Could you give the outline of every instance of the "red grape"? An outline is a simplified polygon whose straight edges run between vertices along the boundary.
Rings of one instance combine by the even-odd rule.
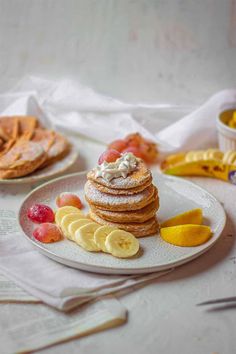
[[[136,156],[137,157],[143,159],[144,157],[142,153],[139,148],[134,147],[130,146],[132,147],[129,147],[123,151],[123,153],[127,153],[129,152]]]
[[[65,206],[73,206],[79,209],[82,209],[83,207],[83,205],[80,199],[77,195],[67,192],[63,192],[65,193],[61,193],[56,199],[56,203],[59,208]]]
[[[118,151],[111,149],[104,151],[103,154],[99,157],[98,164],[100,165],[105,161],[109,163],[111,162],[115,162],[117,159],[121,157],[121,155]]]
[[[128,147],[139,147],[139,146],[144,140],[142,136],[138,133],[132,133],[134,134],[130,134],[125,138],[126,144],[127,142]]]
[[[49,243],[58,241],[62,239],[62,234],[58,226],[54,224],[50,223],[43,223],[34,230],[33,233],[34,238],[41,242],[45,243]]]
[[[109,144],[108,148],[111,149],[121,152],[126,148],[127,148],[127,142],[124,140],[121,139],[113,141],[111,144]]]
[[[55,219],[53,210],[48,206],[43,204],[36,204],[34,205],[28,209],[27,214],[28,218],[35,223],[52,222],[54,222],[54,218]]]
[[[157,160],[158,153],[157,151],[156,144],[155,144],[151,142],[147,141],[146,142],[140,145],[140,150],[143,156],[143,159],[148,163],[155,163]]]

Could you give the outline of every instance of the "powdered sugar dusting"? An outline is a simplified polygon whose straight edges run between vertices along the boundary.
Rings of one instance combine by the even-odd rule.
[[[137,208],[138,210],[138,205],[143,202],[146,201],[145,206],[149,200],[153,195],[155,190],[153,186],[150,186],[141,192],[133,195],[112,195],[100,192],[98,189],[96,189],[90,181],[87,181],[85,185],[85,194],[88,200],[92,203],[96,205],[109,207],[110,206],[114,206],[118,207],[130,205],[134,208],[131,209]]]

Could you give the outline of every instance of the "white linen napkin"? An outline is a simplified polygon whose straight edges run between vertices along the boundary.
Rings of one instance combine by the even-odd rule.
[[[29,242],[25,240],[18,232],[15,233],[9,237],[0,238],[0,268],[2,273],[28,292],[44,302],[60,310],[66,311],[77,306],[101,296],[114,293],[126,289],[131,288],[132,286],[146,283],[168,273],[169,271],[162,272],[139,276],[121,276],[97,274],[73,269],[55,262],[44,256],[34,249]]]
[[[215,126],[213,122],[218,111],[222,106],[236,101],[236,90],[224,91],[214,96],[200,108],[172,126],[159,133],[153,129],[149,131],[145,125],[145,117],[151,114],[157,119],[160,112],[175,110],[181,112],[187,111],[189,107],[178,107],[167,104],[148,105],[144,104],[133,105],[124,103],[114,99],[97,94],[92,90],[67,80],[58,83],[48,81],[33,77],[29,77],[21,81],[10,93],[0,96],[0,109],[1,115],[36,115],[46,124],[65,130],[70,130],[104,143],[120,138],[131,132],[138,131],[145,136],[158,141],[163,152],[187,147],[196,148],[200,146],[216,142],[215,133]],[[11,238],[0,238],[0,268],[3,274],[12,279],[20,286],[43,301],[59,309],[66,310],[95,297],[108,293],[114,292],[140,284],[165,274],[165,272],[141,276],[112,276],[92,274],[72,269],[56,263],[40,254],[16,232]]]

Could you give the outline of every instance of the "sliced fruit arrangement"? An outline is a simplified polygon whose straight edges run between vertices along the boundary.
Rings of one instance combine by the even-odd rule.
[[[236,184],[236,151],[228,151],[224,153],[217,149],[210,149],[204,150],[190,151],[186,153],[180,153],[168,156],[161,164],[161,168],[164,173],[172,175],[185,176],[203,176],[217,178],[222,180],[229,181],[234,184]]]
[[[202,224],[203,217],[202,216],[202,210],[199,208],[197,208],[175,216],[167,220],[161,224],[160,235],[163,240],[176,246],[189,247],[197,246],[202,244],[209,240],[212,235],[211,228]]]
[[[113,151],[113,157],[114,155],[114,151],[115,151],[121,154],[122,153],[129,152],[133,153],[136,157],[143,159],[146,163],[151,164],[156,162],[157,161],[158,153],[157,145],[155,143],[148,140],[144,138],[141,134],[137,133],[127,135],[124,139],[119,139],[112,142],[108,145],[108,149]],[[106,162],[112,162],[116,160],[116,159],[121,156],[117,156],[115,160],[111,161],[109,161],[105,158]],[[110,159],[110,157],[106,157],[109,159]]]
[[[97,252],[101,251],[112,255],[119,258],[128,258],[134,256],[139,250],[139,241],[133,234],[109,225],[101,225],[93,221],[78,208],[71,205],[66,205],[58,208],[54,214],[53,210],[48,206],[43,204],[35,204],[28,210],[27,215],[29,219],[35,223],[41,224],[33,231],[33,237],[39,241],[45,243],[60,241],[64,236],[77,244],[87,251],[93,252]],[[163,222],[161,225],[160,235],[163,240],[174,245],[187,247],[200,245],[208,240],[212,234],[210,227],[202,225],[203,216],[200,207],[175,216]],[[82,203],[78,204],[82,207]]]
[[[33,232],[33,237],[39,241],[45,243],[49,243],[59,241],[63,238],[63,236],[74,242],[86,250],[92,252],[96,252],[101,251],[120,258],[127,258],[137,254],[139,247],[139,243],[132,234],[107,225],[102,226],[94,222],[81,211],[82,205],[79,197],[70,193],[64,193],[56,198],[56,205],[63,205],[57,209],[54,216],[53,210],[49,206],[42,204],[36,204],[29,208],[27,215],[32,222],[40,224]],[[115,231],[117,232],[111,237],[109,236]]]
[[[86,250],[92,252],[96,252],[100,251],[111,254],[116,257],[123,258],[127,258],[137,254],[139,247],[139,243],[136,238],[132,234],[107,225],[102,226],[94,222],[79,210],[76,214],[72,208],[73,207],[62,207],[57,210],[55,219],[58,227],[61,229],[65,237],[73,241]],[[110,236],[116,231],[119,231],[111,239]]]

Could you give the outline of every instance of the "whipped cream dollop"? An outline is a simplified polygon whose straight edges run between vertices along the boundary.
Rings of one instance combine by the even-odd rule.
[[[125,178],[133,171],[136,170],[139,159],[139,158],[135,157],[132,153],[124,153],[124,154],[114,162],[109,163],[105,161],[100,165],[98,165],[95,169],[95,176],[96,178],[101,177],[108,181],[110,181],[114,178],[122,177]]]

